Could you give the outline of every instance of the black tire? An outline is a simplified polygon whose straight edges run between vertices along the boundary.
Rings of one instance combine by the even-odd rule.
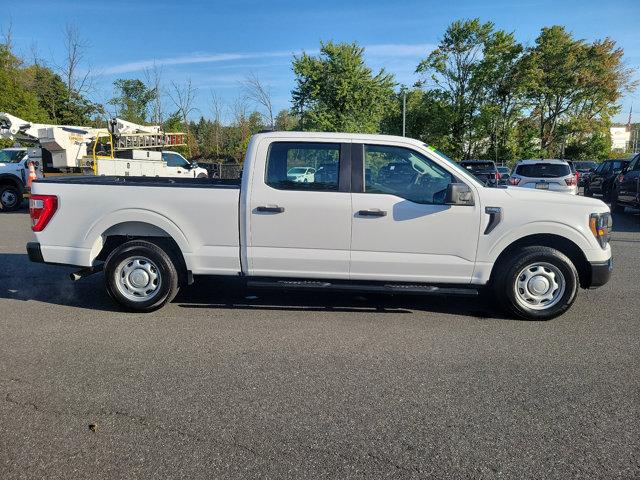
[[[603,186],[603,201],[608,202],[612,201],[611,200],[612,195],[611,192],[611,187],[607,187]]]
[[[584,188],[583,195],[586,197],[593,197],[593,194],[588,186],[585,186]]]
[[[496,266],[497,270],[493,284],[495,294],[499,301],[507,312],[521,318],[528,320],[548,320],[556,317],[567,311],[573,303],[576,297],[579,284],[579,278],[576,268],[570,259],[560,251],[549,247],[537,246],[530,246],[523,248]],[[530,293],[529,286],[533,278],[545,277],[548,273],[554,275],[559,285],[562,280],[564,284],[564,291],[558,286],[558,295],[553,300],[545,302],[551,306],[538,308],[526,306],[527,302],[523,297]],[[534,276],[527,284],[527,289],[518,289],[517,283],[518,277],[522,281],[529,274]],[[561,274],[561,278],[553,272],[554,269]],[[532,272],[541,272],[537,277]],[[550,287],[549,292],[554,287]]]
[[[611,196],[611,212],[614,213],[624,213],[625,209],[625,207],[619,203],[618,199],[618,195],[615,189]]]
[[[133,240],[125,243],[117,248],[107,257],[104,268],[105,280],[105,286],[110,296],[126,310],[148,312],[158,309],[173,300],[179,289],[179,277],[176,264],[168,253],[155,243],[143,240]],[[151,261],[136,270],[140,271],[149,268],[156,276],[157,286],[153,287],[153,280],[139,290],[149,287],[152,293],[139,295],[139,299],[131,298],[136,296],[134,291],[136,286],[131,279],[132,271],[127,278],[126,269],[136,269],[133,263],[136,258]],[[131,259],[131,263],[126,262]]]
[[[203,173],[199,173],[201,174],[198,174],[196,178],[208,178],[208,175]]]
[[[0,188],[0,205],[1,203],[0,211],[14,211],[19,209],[22,203],[22,195],[19,189],[12,185],[2,185]]]

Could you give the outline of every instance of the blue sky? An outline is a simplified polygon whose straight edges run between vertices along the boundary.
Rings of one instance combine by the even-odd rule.
[[[63,31],[67,23],[76,24],[82,37],[90,43],[84,68],[90,67],[95,76],[93,99],[105,103],[112,95],[112,81],[117,78],[144,78],[144,68],[154,64],[161,66],[164,86],[190,78],[197,90],[196,115],[211,116],[209,101],[211,89],[229,106],[242,94],[241,81],[250,73],[256,74],[271,89],[276,110],[288,107],[294,77],[291,68],[292,53],[316,51],[321,40],[357,42],[366,48],[367,63],[374,69],[383,67],[395,75],[398,82],[410,85],[416,81],[415,66],[438,41],[448,24],[455,19],[478,17],[485,21],[493,21],[497,27],[515,32],[518,39],[527,45],[533,43],[541,27],[556,24],[565,25],[576,37],[591,40],[610,36],[624,49],[626,65],[640,70],[640,0],[598,1],[520,1],[515,0],[459,1],[338,1],[334,0],[289,2],[280,0],[235,2],[195,0],[111,0],[107,2],[88,0],[0,0],[0,26],[5,30],[11,21],[14,43],[18,52],[29,59],[34,51],[51,65],[60,64],[64,55]],[[623,110],[615,119],[626,122],[630,105],[634,107],[634,121],[640,121],[640,91],[623,98]],[[171,102],[167,97],[165,110],[171,110]]]

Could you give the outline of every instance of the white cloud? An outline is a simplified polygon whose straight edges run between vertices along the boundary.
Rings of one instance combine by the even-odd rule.
[[[102,69],[102,73],[108,75],[138,72],[154,66],[166,66],[213,63],[252,59],[292,57],[302,51],[280,51],[245,53],[198,53],[166,58],[146,59],[109,66]],[[384,58],[401,57],[416,57],[425,55],[435,47],[430,44],[374,44],[365,46],[365,55],[372,57]],[[316,54],[318,49],[304,50],[310,54]]]
[[[101,71],[105,74],[117,74],[141,71],[154,66],[167,66],[193,64],[212,63],[229,61],[270,57],[279,57],[292,56],[291,52],[277,51],[272,52],[242,53],[225,53],[209,54],[199,53],[175,57],[140,60],[106,67]]]

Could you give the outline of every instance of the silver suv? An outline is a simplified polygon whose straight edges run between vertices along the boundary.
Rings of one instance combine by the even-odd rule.
[[[555,159],[544,159],[542,160],[522,160],[517,163],[511,176],[508,181],[509,186],[515,187],[532,188],[557,192],[573,194],[577,194],[578,190],[577,183],[577,177],[573,172],[567,161]]]

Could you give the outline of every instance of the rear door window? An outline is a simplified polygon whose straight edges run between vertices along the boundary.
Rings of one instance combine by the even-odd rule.
[[[339,185],[340,144],[330,143],[288,142],[275,142],[270,145],[267,161],[265,183],[275,189],[287,190],[332,191],[338,191]]]
[[[572,173],[569,165],[564,164],[546,163],[527,164],[518,165],[516,173],[521,176],[535,178],[552,178],[568,176]]]

